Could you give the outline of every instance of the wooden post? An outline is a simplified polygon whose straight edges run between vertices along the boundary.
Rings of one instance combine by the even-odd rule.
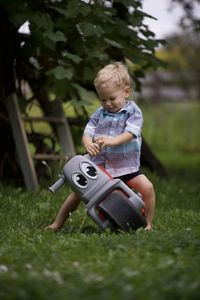
[[[28,191],[33,191],[37,189],[38,187],[38,182],[32,158],[31,159],[30,153],[28,147],[28,140],[26,134],[21,117],[16,94],[11,94],[5,101],[6,106],[7,108],[10,121],[14,138],[17,152],[18,156],[26,187]]]
[[[64,154],[70,157],[71,157],[77,154],[76,153],[72,137],[70,129],[67,118],[65,117],[64,112],[62,106],[62,102],[58,100],[54,100],[56,101],[51,102],[51,107],[48,107],[52,109],[51,113],[51,117],[52,116],[65,120],[64,122],[56,123],[55,126],[58,138],[59,138],[60,143],[63,150]]]

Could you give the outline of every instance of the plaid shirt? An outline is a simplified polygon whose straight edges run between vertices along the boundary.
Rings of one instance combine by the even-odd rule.
[[[98,165],[102,165],[106,170],[112,177],[116,177],[132,173],[138,171],[140,166],[141,140],[141,131],[143,120],[142,113],[138,106],[132,101],[128,101],[124,107],[120,111],[115,113],[111,113],[102,107],[98,108],[91,116],[85,128],[84,133],[86,135],[88,135],[94,139],[99,136],[103,135],[113,137],[117,136],[125,132],[129,132],[133,134],[133,139],[126,143],[113,147],[105,147],[98,155],[90,158],[94,163]]]

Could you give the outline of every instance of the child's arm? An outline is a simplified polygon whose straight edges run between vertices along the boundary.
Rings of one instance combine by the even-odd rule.
[[[109,146],[109,147],[116,146],[126,143],[131,140],[133,139],[134,135],[132,133],[128,132],[125,132],[115,137],[105,136],[100,136],[96,138],[95,142],[101,146],[101,148],[103,148]]]
[[[94,156],[98,154],[101,150],[101,148],[100,144],[99,144],[95,142],[93,142],[93,139],[88,135],[84,134],[82,138],[82,141],[83,145],[85,148],[87,152],[88,153],[92,156]]]

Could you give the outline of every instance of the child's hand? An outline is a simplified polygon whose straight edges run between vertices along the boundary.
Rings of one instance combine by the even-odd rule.
[[[128,132],[125,132],[119,135],[114,137],[108,136],[99,136],[95,139],[95,143],[99,144],[102,147],[100,148],[109,147],[114,147],[128,142],[133,139],[134,135],[132,133]]]
[[[93,143],[88,143],[90,144],[86,145],[86,150],[88,153],[89,154],[92,156],[96,156],[101,150],[101,146],[97,143],[95,142],[96,143],[91,142]]]
[[[114,137],[104,136],[100,136],[96,138],[95,142],[99,145],[101,146],[101,148],[113,146],[115,146],[115,139]]]

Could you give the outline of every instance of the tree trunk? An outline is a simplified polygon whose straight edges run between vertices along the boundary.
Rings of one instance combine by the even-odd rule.
[[[7,182],[14,181],[18,181],[21,185],[22,181],[22,174],[17,157],[15,143],[13,137],[9,119],[6,107],[4,101],[7,97],[15,91],[14,63],[17,56],[17,50],[18,46],[17,41],[17,33],[15,29],[9,21],[8,22],[2,12],[0,20],[0,39],[1,43],[0,52],[0,146],[0,180],[6,180]]]
[[[0,151],[0,181],[5,180],[7,183],[11,180],[15,181],[18,180],[21,182],[22,178],[22,174],[20,168],[19,163],[17,159],[15,143],[14,142],[11,128],[6,108],[3,102],[0,102],[0,146],[1,144]]]

